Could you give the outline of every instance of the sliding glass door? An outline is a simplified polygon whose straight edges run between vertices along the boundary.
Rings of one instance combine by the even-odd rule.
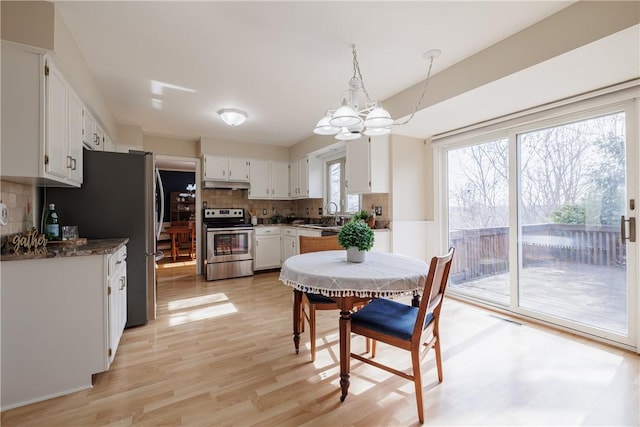
[[[456,248],[455,262],[452,266],[451,277],[451,288],[479,299],[507,307],[510,302],[509,250],[509,161],[508,139],[498,139],[465,147],[449,150],[447,154],[448,192],[449,245]]]
[[[627,143],[629,113],[620,107],[565,119],[505,130],[503,137],[467,141],[465,146],[450,146],[443,152],[446,164],[448,237],[450,246],[456,246],[456,258],[452,267],[450,291],[456,294],[528,316],[626,344],[631,343],[637,286],[635,275],[635,243],[630,241],[635,230],[635,188],[637,163],[634,145]]]

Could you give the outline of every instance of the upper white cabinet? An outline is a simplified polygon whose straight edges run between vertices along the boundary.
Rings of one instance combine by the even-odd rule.
[[[209,155],[204,155],[203,159],[204,165],[203,164],[204,178],[206,180],[232,181],[249,182],[249,160],[242,158],[224,157]]]
[[[82,182],[82,137],[78,127],[82,120],[81,111],[78,107],[79,98],[48,56],[32,51],[25,47],[2,43],[1,80],[2,93],[1,140],[1,164],[0,169],[3,179],[34,185],[69,186],[79,187]]]
[[[250,186],[248,198],[252,199],[289,199],[289,163],[280,161],[256,160],[250,160]]]
[[[320,161],[315,158],[304,158],[290,163],[290,198],[294,199],[301,198],[322,198],[322,165]]]
[[[347,142],[346,149],[347,188],[348,194],[375,193],[388,193],[390,188],[389,183],[389,140],[388,136],[380,136],[376,137],[366,137]]]
[[[103,151],[102,134],[102,128],[98,124],[91,112],[85,107],[83,111],[83,142],[86,147],[91,150]]]
[[[80,184],[83,182],[83,152],[82,133],[83,129],[82,116],[84,106],[82,102],[75,92],[70,89],[68,96],[68,136],[69,140],[68,153],[69,179],[73,182]]]

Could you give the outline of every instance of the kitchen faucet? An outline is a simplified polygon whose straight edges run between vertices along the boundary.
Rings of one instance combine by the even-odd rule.
[[[337,222],[338,218],[337,219],[338,209],[338,205],[334,202],[330,202],[325,206],[325,210],[328,215],[334,215],[334,224],[338,226]],[[334,208],[333,212],[331,212],[331,208],[332,204]]]

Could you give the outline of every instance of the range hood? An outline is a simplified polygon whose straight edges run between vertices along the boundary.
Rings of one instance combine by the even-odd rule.
[[[203,189],[222,189],[243,190],[247,190],[251,187],[248,182],[234,181],[209,180],[203,180]]]

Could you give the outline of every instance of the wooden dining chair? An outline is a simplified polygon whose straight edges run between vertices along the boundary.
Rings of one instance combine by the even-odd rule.
[[[189,221],[188,226],[189,224],[189,254],[190,258],[195,258],[196,254],[196,226],[195,221]]]
[[[435,351],[435,355],[439,382],[443,381],[442,362],[439,335],[439,321],[450,269],[455,249],[451,248],[446,255],[433,257],[431,262],[419,307],[415,307],[386,299],[374,299],[361,309],[352,315],[351,324],[351,332],[374,340],[370,359],[357,354],[351,353],[351,357],[414,382],[419,422],[424,423],[421,375],[420,366],[421,360],[432,347]],[[411,352],[412,373],[401,371],[375,361],[376,341],[380,341],[390,345]]]
[[[302,305],[302,325],[304,329],[304,318],[309,325],[309,332],[311,347],[311,361],[314,362],[316,353],[316,310],[338,310],[337,303],[332,299],[319,294],[303,292]],[[335,250],[345,250],[338,242],[337,235],[331,236],[299,236],[299,250],[300,254],[312,252]],[[361,306],[365,303],[360,303],[356,306]]]

